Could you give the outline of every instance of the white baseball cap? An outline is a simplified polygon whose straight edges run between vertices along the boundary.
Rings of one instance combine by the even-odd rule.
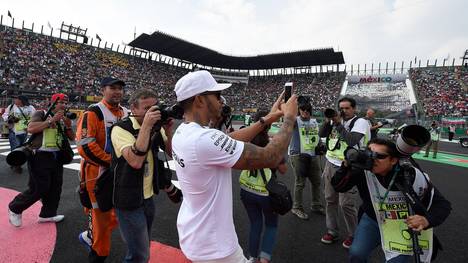
[[[191,72],[187,74],[178,80],[176,84],[174,89],[178,102],[182,101],[204,92],[211,91],[220,91],[228,88],[233,84],[227,83],[217,83],[213,77],[208,71],[204,70],[198,70],[200,71]]]

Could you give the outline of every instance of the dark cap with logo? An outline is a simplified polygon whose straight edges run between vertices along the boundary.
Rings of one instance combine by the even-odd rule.
[[[116,84],[121,85],[123,88],[126,85],[124,81],[111,77],[106,77],[101,80],[101,87],[110,86]]]

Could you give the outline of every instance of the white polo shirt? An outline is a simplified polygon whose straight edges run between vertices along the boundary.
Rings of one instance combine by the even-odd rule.
[[[244,143],[233,139],[221,131],[203,127],[196,123],[190,123],[182,123],[175,132],[172,142],[173,157],[175,161],[176,172],[183,195],[183,201],[178,215],[177,224],[180,246],[186,257],[192,261],[211,260],[227,257],[235,252],[239,247],[233,219],[232,180],[231,167],[238,161],[243,151]]]

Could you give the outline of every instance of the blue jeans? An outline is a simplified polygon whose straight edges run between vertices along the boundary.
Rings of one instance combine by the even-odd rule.
[[[155,206],[152,197],[151,198],[145,199],[142,206],[136,209],[132,210],[115,209],[119,223],[119,226],[122,237],[127,246],[127,253],[124,262],[148,262],[150,255],[150,240],[152,223],[154,218],[155,210]]]
[[[278,215],[274,213],[271,207],[269,196],[261,196],[241,189],[241,200],[247,212],[250,221],[249,246],[249,253],[251,257],[265,258],[266,259],[271,260],[272,251],[275,243],[278,221]],[[260,240],[263,228],[263,224],[265,224],[265,229],[261,243],[261,251],[259,254]],[[265,221],[263,223],[263,216]]]
[[[23,133],[25,134],[17,134],[16,137],[17,144],[15,148],[16,148],[22,145],[26,141],[27,137],[27,133]]]
[[[369,256],[375,248],[379,246],[381,243],[380,233],[379,229],[378,224],[375,220],[371,218],[365,213],[364,213],[361,218],[358,225],[354,235],[354,239],[352,245],[349,250],[349,261],[352,263],[367,262]],[[392,263],[403,263],[410,262],[411,256],[404,255],[400,255],[385,262]]]
[[[10,145],[10,151],[12,151],[19,146],[18,143],[15,133],[13,130],[14,129],[9,129],[9,133],[8,137]]]

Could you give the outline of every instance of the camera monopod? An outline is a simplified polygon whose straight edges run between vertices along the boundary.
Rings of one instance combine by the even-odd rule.
[[[412,169],[414,161],[410,156],[408,159],[404,159],[400,161],[400,165],[403,172],[403,180],[394,182],[399,191],[403,192],[408,209],[408,216],[415,216],[415,209],[421,212],[423,216],[427,217],[427,211],[425,207],[421,203],[417,195],[412,187],[412,177],[410,173],[410,169]],[[417,231],[415,231],[408,227],[408,232],[411,234],[414,257],[414,263],[420,263],[421,261],[420,256],[423,254],[422,249],[419,244],[419,239],[418,237],[420,233]]]
[[[420,201],[412,186],[413,184],[412,176],[410,173],[411,169],[419,169],[424,174],[421,168],[414,160],[411,155],[417,152],[430,141],[430,134],[424,127],[417,125],[410,125],[397,128],[402,131],[396,139],[396,146],[398,151],[402,157],[399,164],[403,172],[402,180],[396,180],[395,184],[399,191],[401,191],[405,197],[408,209],[408,215],[411,216],[415,215],[415,210],[423,214],[422,215],[427,217],[427,210]],[[421,262],[420,256],[424,253],[419,245],[418,231],[414,231],[410,228],[407,229],[412,238],[413,249],[415,261],[417,263]]]
[[[7,163],[12,166],[20,166],[22,165],[31,157],[32,153],[31,149],[29,147],[33,141],[38,135],[39,134],[35,133],[30,136],[27,141],[26,141],[19,147],[15,149],[8,154],[6,158]],[[52,114],[52,110],[54,109],[56,105],[58,100],[55,100],[50,106],[42,119],[45,120]]]

